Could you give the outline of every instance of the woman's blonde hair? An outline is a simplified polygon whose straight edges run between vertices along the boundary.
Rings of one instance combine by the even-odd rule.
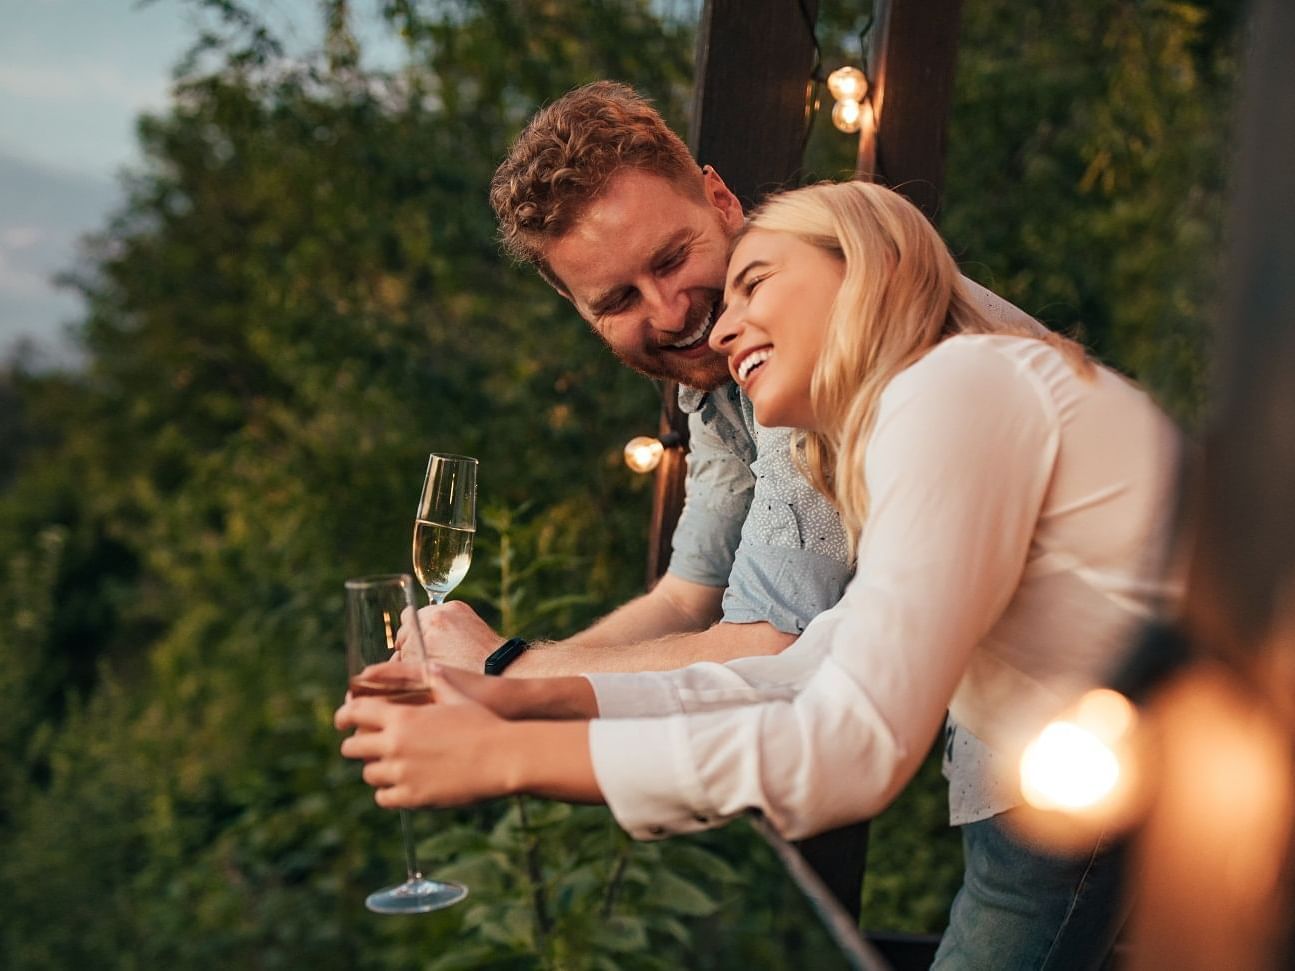
[[[849,540],[855,543],[869,509],[863,460],[882,390],[898,374],[947,337],[967,333],[1007,334],[1040,339],[1058,348],[1082,374],[1091,373],[1092,366],[1081,346],[1024,318],[999,320],[986,315],[970,298],[952,256],[934,228],[914,205],[893,191],[870,182],[821,183],[773,196],[751,215],[742,233],[758,230],[785,233],[844,260],[845,276],[831,310],[823,351],[812,377],[810,394],[818,429],[796,436],[797,459],[814,485],[839,507]]]

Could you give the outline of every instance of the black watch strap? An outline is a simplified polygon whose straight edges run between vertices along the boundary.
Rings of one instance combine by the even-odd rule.
[[[484,662],[484,673],[488,675],[499,675],[522,653],[529,647],[529,642],[519,637],[513,637],[508,640],[491,654]]]

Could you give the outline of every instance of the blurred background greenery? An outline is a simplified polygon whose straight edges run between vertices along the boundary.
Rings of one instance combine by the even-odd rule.
[[[642,589],[650,483],[627,472],[619,451],[629,436],[655,427],[659,389],[619,366],[537,276],[500,258],[486,201],[487,180],[510,140],[538,105],[592,78],[622,78],[654,97],[678,129],[686,132],[698,4],[627,0],[385,0],[377,5],[384,28],[404,41],[405,65],[366,68],[343,0],[319,0],[326,41],[312,57],[288,56],[249,2],[193,0],[219,27],[195,38],[169,108],[138,123],[145,160],[123,183],[123,203],[66,274],[89,308],[77,332],[85,364],[52,371],[18,355],[0,373],[0,965],[16,968],[517,968],[834,967],[831,946],[770,853],[745,826],[661,844],[633,845],[603,811],[525,800],[419,816],[425,860],[474,886],[465,906],[418,920],[374,918],[361,898],[400,869],[397,827],[339,755],[330,716],[344,689],[341,580],[350,575],[406,569],[410,519],[428,450],[479,455],[485,517],[470,578],[459,591],[507,631],[562,636]],[[942,227],[966,272],[1061,330],[1076,331],[1104,358],[1145,383],[1190,430],[1204,407],[1239,20],[1228,0],[965,0]],[[933,762],[874,828],[864,905],[865,928],[939,932],[961,868],[937,766]],[[868,4],[821,3],[819,33],[826,66],[857,59]],[[808,145],[804,179],[847,177],[854,146],[820,117]]]

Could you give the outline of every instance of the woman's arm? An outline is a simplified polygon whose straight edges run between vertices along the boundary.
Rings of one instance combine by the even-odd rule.
[[[521,792],[574,802],[603,802],[589,755],[588,721],[508,721],[455,686],[455,674],[442,668],[430,675],[434,703],[418,705],[397,704],[378,697],[349,698],[335,714],[334,723],[339,730],[356,730],[341,745],[342,755],[364,761],[363,778],[376,789],[375,800],[384,807],[453,806]],[[527,684],[493,679],[500,684]]]
[[[508,680],[433,663],[428,667],[435,679],[506,720],[543,719],[547,720],[586,719],[597,717],[599,713],[593,689],[585,678],[579,676],[555,678]],[[417,679],[421,672],[409,661],[390,661],[364,668],[363,678],[376,681]]]

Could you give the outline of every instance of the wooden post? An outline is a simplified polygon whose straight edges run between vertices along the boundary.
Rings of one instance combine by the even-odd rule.
[[[856,177],[869,180],[875,179],[899,191],[917,205],[934,222],[939,211],[947,146],[947,130],[954,80],[962,0],[876,0],[870,38],[867,73],[871,84],[869,96],[873,116],[861,131]]]

